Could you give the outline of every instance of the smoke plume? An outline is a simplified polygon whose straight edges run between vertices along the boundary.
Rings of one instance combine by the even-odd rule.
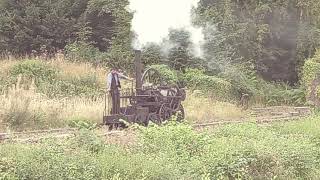
[[[203,36],[201,29],[196,28],[191,25],[191,10],[193,6],[196,6],[199,0],[130,0],[130,9],[135,12],[132,27],[134,32],[136,33],[137,37],[133,44],[135,49],[140,49],[144,45],[149,42],[161,43],[161,42],[168,34],[170,28],[183,28],[191,32],[192,36],[192,40],[194,44],[195,48],[195,56],[201,56],[201,49],[200,47],[202,42]]]

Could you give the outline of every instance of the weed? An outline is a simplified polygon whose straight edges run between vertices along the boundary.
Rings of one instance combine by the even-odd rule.
[[[2,177],[12,177],[18,179],[134,179],[317,179],[319,172],[319,164],[320,156],[319,145],[313,140],[320,134],[312,130],[305,133],[298,128],[303,126],[307,129],[314,129],[307,124],[317,123],[314,118],[299,122],[286,123],[284,127],[279,124],[269,127],[259,127],[255,124],[231,125],[221,127],[212,132],[196,132],[188,125],[174,122],[170,122],[165,126],[139,127],[137,143],[128,147],[111,146],[106,144],[90,130],[80,130],[75,137],[65,141],[47,140],[35,145],[21,144],[5,144],[0,147],[0,165]]]

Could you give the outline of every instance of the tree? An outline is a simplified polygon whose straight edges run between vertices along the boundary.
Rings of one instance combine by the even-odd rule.
[[[240,1],[232,0],[200,0],[198,8],[194,10],[195,16],[194,21],[196,25],[201,26],[205,29],[206,42],[205,46],[206,58],[209,62],[212,61],[222,67],[226,64],[247,64],[248,67],[254,65],[256,72],[262,76],[266,80],[275,81],[279,80],[294,83],[298,82],[298,75],[305,58],[313,56],[315,49],[319,44],[320,35],[318,30],[320,13],[319,14],[320,2],[316,0],[298,1],[285,0],[281,1],[245,0]]]
[[[147,43],[142,49],[142,61],[144,64],[149,65],[160,64],[165,58],[164,54],[163,53],[162,47],[158,44],[154,43]]]
[[[194,57],[194,46],[191,40],[191,33],[184,29],[170,29],[169,32],[167,39],[164,39],[162,46],[166,48],[168,52],[167,57],[167,64],[171,67],[175,69],[183,72],[188,67],[192,67],[199,63],[194,60],[199,60]]]
[[[87,1],[70,1],[64,0],[56,1],[42,0],[44,1],[29,0],[23,1],[3,0],[0,16],[0,20],[5,22],[0,24],[0,35],[5,45],[1,49],[2,51],[6,50],[16,54],[20,54],[31,53],[32,50],[36,50],[40,51],[41,47],[45,47],[46,51],[53,52],[57,49],[63,49],[69,40],[75,38],[74,32],[76,32],[78,28],[78,24],[77,19],[80,15],[72,12],[71,10],[78,7],[74,7],[75,4],[80,2],[85,3]],[[86,9],[82,9],[83,12]]]
[[[22,1],[10,0],[2,0],[0,4],[0,52],[8,51],[14,54],[19,55],[29,54],[34,50],[40,51],[41,49],[54,53],[58,49],[63,49],[68,44],[78,41],[85,41],[102,51],[111,53],[117,52],[120,48],[124,53],[129,51],[131,35],[130,29],[131,25],[132,14],[127,11],[128,0],[58,0],[54,1],[50,0],[26,0]],[[126,53],[126,61],[128,58],[128,53]]]

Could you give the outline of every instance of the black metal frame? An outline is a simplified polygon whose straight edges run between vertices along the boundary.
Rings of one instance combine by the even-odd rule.
[[[106,94],[105,99],[105,107],[103,121],[105,125],[113,126],[114,125],[124,124],[121,119],[127,122],[148,125],[150,121],[160,124],[164,121],[171,119],[173,115],[177,115],[177,120],[181,120],[184,119],[184,110],[181,102],[185,100],[186,96],[184,89],[181,89],[176,86],[157,86],[153,87],[151,86],[143,87],[145,75],[152,69],[147,70],[142,74],[141,51],[136,51],[135,63],[136,71],[136,83],[135,92],[132,84],[132,89],[120,91],[121,92],[120,99],[121,105],[120,110],[120,114],[111,114],[109,110],[110,110],[110,96]]]

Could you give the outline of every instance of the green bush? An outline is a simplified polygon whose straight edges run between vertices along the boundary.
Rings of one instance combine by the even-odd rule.
[[[68,126],[72,128],[85,129],[91,130],[96,128],[97,126],[97,124],[91,123],[93,122],[89,120],[89,119],[81,117],[74,117],[65,121],[69,122],[68,123]]]
[[[208,94],[213,95],[217,98],[219,98],[225,100],[232,100],[236,97],[236,92],[234,88],[231,83],[221,78],[220,78],[213,76],[205,75],[203,71],[195,69],[188,69],[184,75],[183,76],[182,81],[189,87],[194,90],[201,90]]]
[[[90,44],[80,41],[79,41],[69,44],[65,47],[66,59],[73,62],[82,62],[99,63],[98,60],[99,55],[103,53],[99,51],[99,49]]]
[[[207,75],[204,71],[197,69],[187,69],[184,74],[176,72],[165,65],[153,65],[151,67],[159,71],[164,80],[173,84],[178,84],[182,86],[186,86],[192,90],[201,90],[206,95],[212,96],[220,100],[229,101],[240,100],[241,94],[246,92],[251,98],[251,103],[257,103],[269,105],[303,105],[306,101],[306,95],[303,87],[295,88],[285,84],[267,82],[252,73],[249,75],[233,68],[229,68],[223,73],[218,76]]]
[[[98,97],[102,95],[103,93],[103,89],[102,85],[98,81],[95,75],[92,75],[88,74],[86,75],[81,75],[77,77],[60,77],[55,81],[53,83],[47,82],[44,83],[38,87],[40,91],[49,96],[50,97],[72,97],[77,96],[94,97]]]
[[[16,130],[18,130],[21,128],[28,128],[33,126],[36,125],[40,128],[43,124],[44,118],[44,114],[43,114],[39,112],[31,112],[29,108],[31,99],[27,98],[19,97],[14,97],[17,98],[22,98],[20,99],[15,99],[11,101],[11,105],[9,111],[5,112],[2,116],[3,121],[7,126]]]
[[[251,98],[251,103],[256,103],[270,105],[304,105],[306,100],[305,95],[305,91],[303,87],[293,87],[283,83],[268,82],[264,80],[260,77],[254,71],[239,67],[228,67],[224,72],[220,74],[221,77],[229,81],[232,85],[236,92],[238,99],[240,99],[242,93],[248,94]]]
[[[253,98],[261,98],[263,102],[267,105],[271,106],[272,105],[304,105],[306,101],[306,96],[305,91],[303,87],[295,88],[288,86],[290,85],[282,84],[277,84],[273,83],[261,82],[258,91],[257,90],[258,93],[254,95],[255,97]]]
[[[317,144],[312,141],[313,138],[303,136],[303,131],[300,131],[301,135],[291,134],[283,134],[272,129],[260,128],[254,124],[246,124],[242,125],[231,125],[220,128],[211,135],[200,133],[195,133],[189,126],[183,125],[170,125],[162,128],[158,127],[149,128],[143,130],[142,141],[142,149],[146,151],[145,153],[157,156],[164,154],[173,162],[179,163],[179,171],[192,174],[196,172],[198,178],[205,175],[213,179],[252,179],[264,179],[272,177],[277,177],[281,179],[292,178],[311,178],[318,166],[319,156],[319,152]],[[305,121],[306,125],[310,122]]]
[[[35,79],[35,84],[38,92],[45,94],[51,98],[56,97],[67,97],[82,96],[95,98],[103,95],[103,87],[94,74],[84,74],[74,77],[76,76],[63,76],[60,70],[53,67],[46,63],[42,61],[32,60],[28,60],[17,63],[9,70],[8,74],[4,73],[0,75],[0,91],[4,91],[14,84],[16,84],[19,76],[22,75],[22,80],[20,85],[30,84],[31,79]]]
[[[320,149],[319,132],[317,128],[318,122],[317,117],[303,121],[277,124],[270,127],[260,127],[255,124],[248,123],[240,125],[230,125],[218,128],[213,131],[196,132],[189,125],[172,122],[162,127],[154,125],[148,128],[138,127],[138,137],[136,145],[128,147],[113,146],[105,144],[103,140],[96,136],[91,131],[83,130],[76,133],[73,139],[59,141],[50,139],[38,144],[5,144],[0,147],[0,176],[15,179],[317,179],[319,175]]]
[[[36,80],[36,84],[38,85],[42,83],[43,82],[49,82],[51,83],[55,81],[57,77],[58,73],[58,70],[50,66],[43,62],[36,60],[27,60],[13,66],[10,70],[10,76],[17,77],[20,75],[21,75],[28,78],[28,79],[35,78]]]
[[[306,60],[304,65],[303,68],[302,77],[301,77],[303,85],[306,87],[309,87],[311,83],[316,77],[320,72],[320,50],[318,50],[313,58]]]
[[[18,179],[15,175],[14,170],[15,172],[15,165],[13,161],[12,163],[12,160],[5,158],[1,157],[0,160],[0,179],[11,180]]]
[[[304,88],[306,92],[306,96],[308,97],[311,95],[311,91],[312,81],[319,77],[320,73],[320,51],[318,50],[313,58],[306,60],[304,66],[303,65],[302,77],[301,77],[303,88]],[[315,87],[319,90],[320,86],[317,86],[319,87]],[[316,95],[319,99],[318,93],[318,91]]]
[[[261,82],[259,82],[259,79],[256,74],[255,71],[251,71],[245,68],[237,67],[226,67],[224,71],[218,75],[220,76],[220,77],[229,81],[236,90],[240,96],[241,93],[245,93],[250,95],[252,96],[256,94],[258,94],[258,87]]]
[[[162,80],[169,83],[170,84],[179,84],[178,73],[177,71],[171,69],[169,66],[165,65],[153,65],[149,67],[152,68],[158,71],[160,76],[161,76]]]

